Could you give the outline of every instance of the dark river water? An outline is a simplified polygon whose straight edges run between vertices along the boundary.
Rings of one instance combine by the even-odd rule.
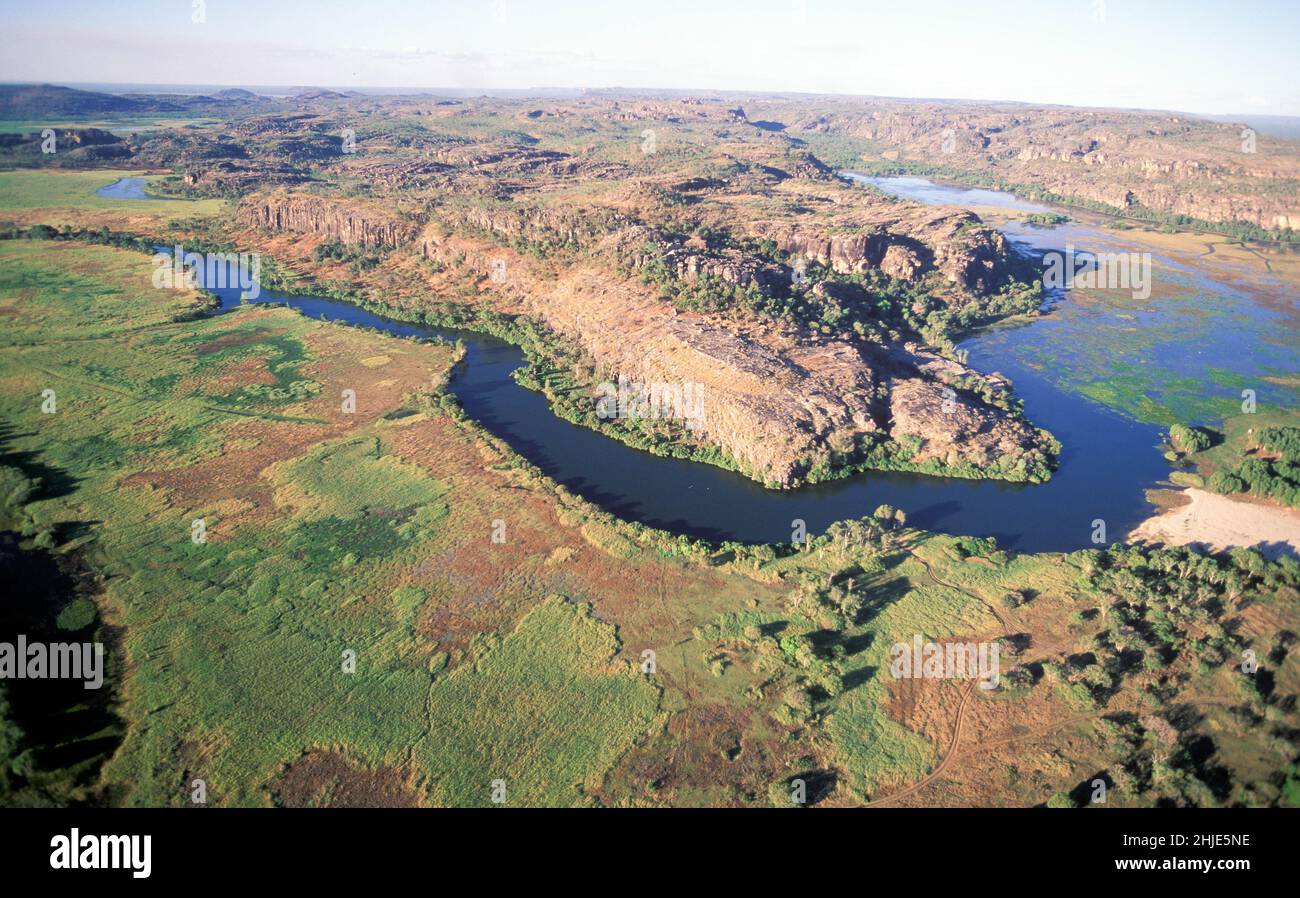
[[[1041,322],[990,330],[961,344],[975,369],[1000,372],[1013,380],[1030,421],[1051,431],[1064,445],[1059,469],[1047,484],[1023,485],[896,473],[866,473],[844,480],[786,491],[768,490],[740,475],[700,463],[653,456],[552,415],[543,396],[519,386],[508,375],[523,362],[520,349],[490,336],[391,321],[345,302],[317,297],[287,296],[264,290],[256,301],[288,304],[307,316],[371,327],[398,335],[464,340],[468,353],[449,383],[467,413],[558,482],[609,512],[662,529],[715,540],[789,542],[797,519],[814,535],[839,519],[862,517],[884,502],[906,510],[909,524],[946,533],[996,537],[1002,547],[1018,551],[1070,550],[1092,546],[1093,520],[1104,519],[1109,540],[1119,539],[1151,512],[1143,492],[1168,476],[1169,468],[1158,448],[1162,429],[1120,413],[1069,388],[1040,363],[1026,364],[1026,348],[1054,333]],[[998,205],[1030,210],[1041,208],[997,192],[947,188],[914,179],[890,179],[907,182],[918,199],[955,205]],[[1023,245],[1055,240],[1048,231],[1041,237],[1028,230],[1010,237]],[[226,309],[238,306],[238,290],[215,290]]]

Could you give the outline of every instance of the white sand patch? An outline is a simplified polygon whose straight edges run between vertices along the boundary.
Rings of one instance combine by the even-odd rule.
[[[1284,553],[1300,557],[1300,510],[1229,497],[1190,487],[1183,492],[1191,501],[1187,504],[1157,514],[1143,522],[1128,537],[1129,542],[1148,542],[1178,545],[1198,544],[1217,550],[1235,547],[1257,547],[1268,557],[1272,558]]]

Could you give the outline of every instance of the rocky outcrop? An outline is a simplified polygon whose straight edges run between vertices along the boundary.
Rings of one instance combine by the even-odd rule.
[[[522,172],[531,170],[568,159],[569,155],[563,152],[539,150],[527,146],[470,144],[453,146],[438,150],[434,154],[435,160],[442,163],[471,169],[488,168],[495,170],[501,169]]]
[[[570,207],[491,207],[476,205],[450,205],[438,210],[435,217],[444,232],[476,231],[489,233],[510,242],[521,242],[554,249],[561,246],[589,248],[619,229],[628,226],[628,219],[609,209]],[[421,254],[427,258],[436,255],[436,235],[426,235],[421,241]]]
[[[973,467],[1015,477],[1016,468],[1043,470],[1047,463],[1047,441],[1020,417],[947,384],[982,377],[964,365],[914,346],[888,347],[836,339],[811,339],[762,324],[725,321],[675,309],[659,300],[651,288],[623,280],[605,266],[570,267],[556,280],[536,275],[533,261],[479,242],[428,235],[426,244],[432,256],[447,265],[459,264],[475,270],[494,306],[538,319],[595,362],[600,378],[681,388],[699,384],[704,407],[691,432],[697,440],[720,447],[751,476],[770,485],[796,486],[817,469],[826,470],[876,446],[897,445],[915,452],[911,460],[968,475]],[[492,277],[493,262],[508,256],[508,274],[498,281]]]
[[[0,160],[9,166],[16,162],[27,165],[45,164],[63,167],[94,166],[99,164],[120,162],[133,156],[130,147],[118,136],[97,128],[71,128],[41,129],[33,131],[0,135]],[[57,152],[45,153],[48,131]]]
[[[897,354],[839,340],[791,341],[769,332],[724,326],[697,315],[676,312],[645,296],[629,296],[627,289],[595,272],[575,272],[554,290],[531,301],[532,312],[579,345],[597,362],[603,376],[642,383],[701,384],[704,412],[694,431],[696,437],[720,446],[756,479],[784,486],[797,485],[812,470],[864,448],[893,441],[917,447],[913,461],[1010,471],[1023,461],[1047,462],[1045,440],[1021,418],[946,386],[936,371],[952,377],[977,376],[968,367],[919,351]],[[927,373],[917,362],[932,361],[937,368]]]
[[[1137,206],[1167,214],[1188,216],[1211,222],[1244,222],[1268,229],[1300,226],[1300,199],[1293,185],[1300,176],[1300,161],[1294,143],[1256,133],[1243,124],[1221,123],[1172,114],[1044,107],[981,105],[947,106],[933,103],[883,100],[865,104],[826,104],[826,109],[809,115],[806,107],[793,117],[792,132],[812,131],[857,137],[888,147],[881,155],[891,159],[992,175],[1002,182],[1032,184],[1065,196],[1078,197],[1121,209]]]
[[[303,183],[309,179],[296,169],[289,167],[273,167],[236,161],[222,161],[189,167],[184,176],[184,182],[189,192],[196,195],[219,196],[244,193],[256,188],[271,185],[289,186]]]
[[[399,246],[415,238],[420,222],[380,208],[377,204],[346,200],[335,200],[306,194],[276,193],[250,197],[241,202],[237,212],[237,220],[242,226],[259,228],[270,231],[295,231],[313,234],[346,244],[374,248]]]
[[[1008,245],[1000,232],[984,227],[978,217],[970,213],[926,213],[907,222],[907,230],[901,233],[891,229],[890,225],[864,221],[856,228],[846,221],[845,230],[837,233],[778,223],[757,223],[749,227],[749,236],[772,240],[782,252],[826,265],[840,274],[858,274],[874,269],[902,281],[915,281],[931,271],[940,271],[949,282],[976,293],[994,292],[1006,284],[1012,275]]]
[[[345,162],[340,162],[335,168],[374,187],[397,191],[443,184],[445,175],[452,170],[452,166],[427,160],[408,160],[374,159],[363,156],[353,156]]]
[[[938,382],[914,377],[890,379],[889,388],[890,435],[897,440],[918,439],[921,445],[913,461],[941,460],[946,465],[970,464],[981,468],[1000,467],[1005,459],[1013,462],[1037,443],[1035,435],[1023,421],[1006,417]]]
[[[752,254],[733,248],[710,249],[704,241],[696,240],[683,242],[670,238],[646,226],[632,226],[618,233],[613,240],[616,258],[633,270],[643,270],[653,263],[662,264],[676,278],[692,283],[705,276],[730,284],[766,290],[775,283],[789,279],[782,267],[765,261]]]

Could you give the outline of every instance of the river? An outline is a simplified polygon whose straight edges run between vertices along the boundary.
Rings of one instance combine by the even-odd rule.
[[[1031,421],[1051,431],[1063,444],[1059,469],[1047,484],[1029,485],[872,471],[848,479],[791,490],[769,490],[740,475],[705,464],[651,455],[554,416],[543,396],[519,386],[508,375],[523,362],[521,350],[492,336],[388,320],[345,302],[318,297],[287,296],[263,290],[257,302],[284,303],[311,317],[367,326],[398,335],[463,340],[468,353],[448,384],[468,414],[555,480],[610,513],[662,529],[715,540],[789,542],[797,519],[817,534],[834,521],[867,515],[884,502],[905,510],[910,525],[955,534],[996,537],[1001,547],[1023,552],[1064,551],[1093,546],[1094,520],[1104,520],[1109,541],[1118,540],[1152,511],[1144,493],[1166,478],[1170,470],[1159,449],[1162,427],[1092,398],[1071,373],[1079,353],[1107,351],[1103,324],[1091,319],[1096,303],[1074,317],[1055,315],[1023,325],[995,327],[961,343],[975,369],[1009,375]],[[1046,209],[1001,192],[951,187],[910,179],[871,179],[886,189],[928,202],[1029,211]],[[1050,231],[1010,222],[1002,228],[1015,245],[1039,250],[1072,241],[1083,248],[1091,238],[1112,245],[1122,237],[1076,225]],[[1218,340],[1198,347],[1234,371],[1253,367],[1255,355],[1233,346],[1235,331],[1221,326]],[[1106,307],[1129,332],[1137,331],[1130,308]],[[215,290],[225,310],[239,305],[238,290]],[[1152,328],[1167,323],[1147,305],[1140,310]],[[1289,338],[1281,340],[1282,365],[1294,360]],[[1069,295],[1057,298],[1060,309],[1071,307]],[[1165,270],[1177,273],[1178,263],[1168,258]]]
[[[147,179],[143,178],[128,178],[120,179],[97,190],[96,194],[101,197],[116,199],[163,201],[171,200],[174,198],[150,195],[146,193]]]

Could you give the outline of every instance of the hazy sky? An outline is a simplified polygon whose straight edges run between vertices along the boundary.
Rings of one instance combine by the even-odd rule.
[[[1218,2],[1143,0],[843,0],[449,0],[371,0],[296,2],[258,0],[0,0],[0,80],[23,81],[494,88],[611,86],[802,91],[925,97],[1002,99],[1089,105],[1150,107],[1196,112],[1300,115],[1300,0]],[[192,21],[202,6],[205,23]]]

